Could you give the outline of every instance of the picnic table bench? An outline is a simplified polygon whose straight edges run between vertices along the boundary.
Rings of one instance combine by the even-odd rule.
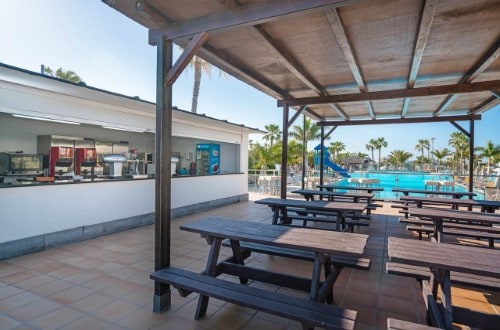
[[[404,196],[409,196],[409,194],[414,194],[433,195],[452,196],[452,198],[459,199],[465,196],[471,198],[477,194],[473,192],[448,191],[443,191],[423,190],[415,189],[397,188],[393,188],[392,191],[398,193],[403,193]]]
[[[500,208],[500,201],[478,200],[468,199],[446,198],[431,197],[413,196],[403,196],[399,199],[406,204],[403,207],[410,203],[414,203],[418,207],[422,207],[425,205],[447,205],[451,206],[451,209],[458,210],[460,206],[467,207],[471,212],[473,207],[480,207],[481,212],[491,213],[495,213],[495,210]]]
[[[306,200],[311,201],[315,200],[314,196],[318,196],[321,200],[325,198],[330,201],[351,201],[357,203],[363,201],[367,203],[367,208],[366,208],[368,216],[376,207],[381,207],[381,204],[373,204],[372,202],[374,195],[373,193],[361,192],[349,192],[327,191],[307,189],[299,189],[291,192],[302,195]]]
[[[321,185],[316,185],[317,188],[324,189],[327,191],[344,190],[348,190],[365,191],[368,193],[379,192],[384,190],[384,188],[378,187],[366,187],[352,186],[340,185],[325,184]]]
[[[433,234],[433,238],[438,242],[442,242],[442,234],[483,238],[488,239],[489,243],[489,247],[494,247],[494,241],[500,238],[499,228],[492,226],[500,224],[500,216],[491,214],[463,211],[450,210],[434,208],[419,208],[411,207],[407,209],[409,214],[420,219],[405,219],[404,222],[420,225],[419,227],[409,227],[413,230],[419,230]],[[431,227],[422,226],[425,219],[433,221]]]
[[[213,297],[301,322],[306,329],[316,326],[332,329],[354,329],[357,312],[323,303],[324,301],[333,302],[333,285],[341,271],[332,266],[332,258],[358,258],[362,256],[367,240],[367,235],[325,231],[318,235],[318,231],[306,228],[297,228],[214,217],[200,220],[180,226],[181,230],[197,233],[205,237],[210,245],[210,250],[205,271],[201,274],[170,267],[152,273],[150,278],[177,287],[182,297],[194,292],[200,293],[195,319],[203,318],[207,309],[209,297]],[[250,267],[243,263],[248,253],[241,248],[242,243],[251,243],[269,247],[281,248],[313,254],[313,269],[310,279],[286,273],[276,273],[268,270]],[[309,292],[309,300],[302,299],[245,285],[250,279],[303,291]],[[222,241],[228,239],[233,253],[229,258],[219,261],[219,257]],[[216,277],[221,274],[229,274],[240,278],[240,284]],[[324,268],[324,281],[320,280]]]
[[[388,254],[391,262],[406,265],[424,267],[430,271],[430,279],[421,279],[421,274],[414,272],[413,277],[422,281],[422,293],[427,310],[429,320],[433,326],[448,329],[453,329],[453,322],[469,325],[483,329],[496,329],[500,321],[500,317],[496,315],[486,314],[452,305],[451,286],[451,273],[464,274],[500,279],[500,250],[480,249],[475,247],[390,237],[388,243]]]
[[[324,201],[310,201],[289,199],[271,198],[260,199],[254,202],[257,204],[269,205],[273,213],[273,224],[278,224],[292,225],[292,220],[298,220],[303,222],[303,228],[309,221],[320,222],[335,223],[335,230],[339,231],[348,229],[352,232],[355,226],[369,226],[369,215],[364,216],[362,213],[368,205],[364,203],[336,202]],[[368,219],[362,219],[367,217]]]

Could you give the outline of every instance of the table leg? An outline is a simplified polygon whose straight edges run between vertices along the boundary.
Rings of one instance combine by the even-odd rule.
[[[441,317],[444,328],[449,329],[453,329],[453,317],[452,313],[451,292],[451,286],[450,271],[431,268],[432,278],[432,293],[435,300],[436,300],[438,295],[438,291],[440,292],[441,308]]]
[[[215,276],[216,268],[222,241],[222,238],[211,237],[210,240],[211,245],[206,267],[205,274],[211,276]],[[200,295],[198,302],[197,308],[195,314],[195,320],[198,320],[205,315],[208,306],[209,296]]]
[[[443,236],[443,223],[442,219],[434,219],[434,229],[435,227],[434,234],[434,238],[435,238],[437,242],[442,242]]]
[[[231,246],[232,249],[234,262],[235,264],[244,265],[244,260],[240,246],[239,241],[234,240],[230,240]],[[240,277],[239,279],[241,284],[246,284],[248,283],[248,279],[246,278]]]

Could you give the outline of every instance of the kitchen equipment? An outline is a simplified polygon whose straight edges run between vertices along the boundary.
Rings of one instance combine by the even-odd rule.
[[[43,172],[43,156],[36,154],[10,153],[0,153],[0,174],[39,174]]]
[[[62,175],[70,172],[73,164],[74,148],[71,147],[53,146],[49,150],[49,176],[53,177],[57,175]]]
[[[82,175],[80,174],[86,175],[92,172],[93,167],[95,167],[97,160],[97,153],[95,148],[76,148],[75,155],[75,175]]]
[[[122,154],[107,154],[102,157],[103,163],[109,163],[110,167],[110,176],[114,177],[118,177],[122,176],[123,163],[127,162],[127,160],[128,160],[126,156]]]

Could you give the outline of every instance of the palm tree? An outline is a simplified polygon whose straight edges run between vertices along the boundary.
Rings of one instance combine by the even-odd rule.
[[[422,172],[423,170],[423,164],[427,162],[428,160],[429,159],[424,156],[420,155],[416,158],[416,163],[420,163],[422,166]]]
[[[343,142],[339,141],[334,141],[333,143],[332,141],[328,147],[329,152],[333,154],[333,159],[336,160],[337,160],[339,153],[345,150],[346,146]]]
[[[420,159],[422,162],[422,166],[424,165],[423,161],[426,159],[424,156],[424,151],[427,150],[428,152],[428,156],[426,157],[429,158],[429,151],[430,145],[430,141],[426,139],[420,139],[415,147],[415,150],[418,150],[416,151],[421,152],[421,156]]]
[[[492,163],[494,163],[496,158],[500,156],[500,145],[495,145],[491,140],[487,140],[486,145],[483,147],[479,147],[475,148],[476,150],[480,152],[478,156],[480,158],[487,158],[487,174],[490,174],[490,167]]]
[[[380,170],[381,153],[381,149],[384,148],[386,148],[388,145],[387,141],[382,137],[376,139],[375,148],[376,149],[378,150],[378,170]]]
[[[308,141],[320,139],[321,137],[321,132],[319,126],[313,124],[311,119],[304,117],[305,123],[305,142],[306,140],[305,147],[307,151]],[[289,132],[289,136],[294,139],[301,143],[302,143],[304,136],[304,131],[303,126],[295,125],[292,132]]]
[[[465,134],[461,132],[453,132],[450,136],[448,143],[451,146],[455,149],[454,158],[457,165],[456,170],[460,171],[460,173],[463,173],[463,167],[461,170],[459,166],[463,165],[462,159],[466,156],[468,148],[469,140]]]
[[[265,128],[267,132],[263,137],[263,138],[266,142],[270,142],[270,147],[272,147],[274,143],[275,140],[280,140],[282,131],[281,133],[280,127],[276,124],[268,124],[270,125],[265,125]]]
[[[412,154],[406,151],[402,150],[393,150],[388,157],[387,160],[389,163],[397,165],[400,169],[413,155]]]
[[[79,76],[73,71],[69,70],[65,71],[61,67],[56,70],[55,72],[48,66],[43,68],[43,73],[50,76],[69,81],[74,83],[78,83],[83,82]]]
[[[441,166],[441,163],[443,159],[451,155],[451,151],[449,149],[445,148],[441,150],[434,150],[432,153],[436,158],[438,162],[438,173]]]
[[[371,152],[371,160],[373,163],[374,159],[374,151],[376,148],[376,140],[374,139],[370,139],[368,143],[365,147],[367,147],[365,148]]]
[[[194,69],[194,78],[193,91],[192,100],[191,113],[197,113],[197,109],[200,87],[201,83],[202,73],[206,73],[210,78],[212,66],[207,62],[195,55],[190,63],[190,64]]]

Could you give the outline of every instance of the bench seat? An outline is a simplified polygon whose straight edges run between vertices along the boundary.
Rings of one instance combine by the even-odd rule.
[[[240,249],[243,251],[247,251],[268,254],[278,256],[291,258],[314,262],[314,254],[312,253],[285,248],[264,245],[256,243],[240,242]],[[360,258],[345,256],[340,256],[336,255],[331,257],[332,264],[338,267],[345,267],[366,270],[370,269],[370,259],[366,258]],[[222,244],[224,246],[230,246],[229,240],[225,240]]]
[[[476,288],[492,290],[500,290],[500,279],[470,274],[451,272],[450,274],[451,282],[455,284],[469,286]],[[429,280],[431,274],[429,268],[392,262],[387,262],[386,267],[387,273],[397,275],[416,278],[418,280]]]
[[[171,285],[178,289],[183,297],[188,292],[196,292],[202,295],[218,299],[297,321],[302,323],[305,328],[312,328],[316,326],[328,329],[354,329],[357,312],[355,311],[303,299],[236,283],[202,274],[171,267],[167,267],[151,274],[150,278],[159,282]]]
[[[388,318],[387,321],[387,329],[390,330],[428,330],[439,329],[437,328],[426,325],[410,322],[392,318]]]

